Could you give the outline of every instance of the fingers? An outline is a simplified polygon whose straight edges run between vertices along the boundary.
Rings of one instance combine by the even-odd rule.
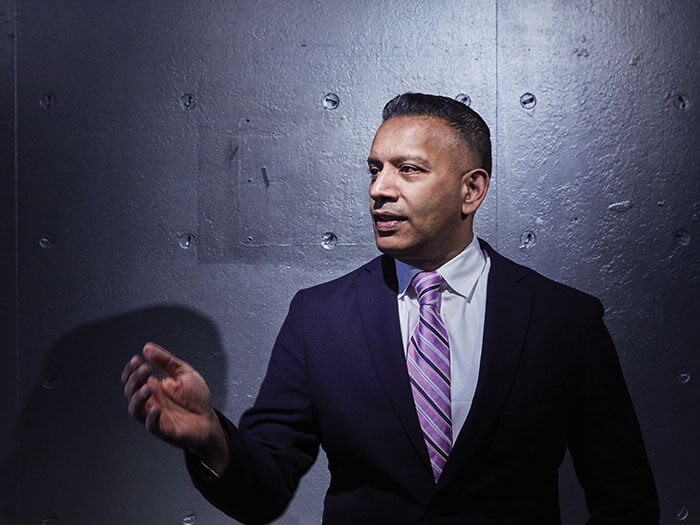
[[[181,386],[181,378],[194,371],[187,363],[177,358],[155,343],[147,342],[143,349],[143,360],[138,354],[131,358],[122,371],[121,380],[124,387],[124,395],[128,402],[128,410],[130,415],[144,424],[149,432],[167,441],[176,444],[173,438],[177,429],[173,427],[171,414],[167,404],[162,404],[169,397],[176,397]],[[161,428],[162,418],[164,409],[166,416],[165,421],[166,425],[165,434]],[[167,377],[161,377],[160,371],[164,372]]]
[[[159,423],[161,412],[160,408],[155,405],[150,405],[152,406],[147,406],[147,410],[146,414],[145,425],[147,429],[151,434],[158,435],[159,429]]]
[[[152,393],[150,390],[148,383],[141,386],[129,399],[128,411],[131,416],[142,422],[146,421],[146,413],[145,409],[147,401],[151,398]]]
[[[123,385],[125,385],[129,377],[133,372],[142,362],[139,356],[134,355],[128,362],[125,366],[122,372],[121,377],[121,381]]]
[[[148,365],[139,361],[139,363],[127,377],[124,387],[124,395],[127,400],[131,400],[137,390],[141,388],[151,376],[151,371]],[[134,359],[132,358],[130,364]]]
[[[176,375],[185,366],[187,366],[185,362],[180,360],[160,346],[152,342],[145,343],[143,350],[143,354],[147,361],[156,367],[164,371],[169,375]]]

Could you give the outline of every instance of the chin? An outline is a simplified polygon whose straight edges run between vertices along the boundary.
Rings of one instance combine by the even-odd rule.
[[[388,242],[384,239],[377,237],[375,240],[376,246],[379,251],[387,255],[394,256],[397,252],[397,247],[392,243]]]
[[[378,235],[375,238],[375,242],[378,250],[384,254],[396,258],[405,256],[412,251],[410,246],[408,246],[404,243],[398,242],[390,236],[383,237]]]

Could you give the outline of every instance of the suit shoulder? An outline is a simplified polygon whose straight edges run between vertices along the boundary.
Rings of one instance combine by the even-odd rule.
[[[527,268],[529,275],[530,275],[534,285],[545,290],[550,293],[576,302],[593,303],[598,303],[599,299],[593,295],[564,283],[552,279],[541,274],[533,269]]]
[[[556,281],[528,268],[528,275],[533,289],[536,293],[536,298],[549,304],[550,308],[556,308],[564,314],[569,315],[583,316],[587,314],[597,317],[602,317],[604,312],[602,304],[598,298],[588,293],[563,283]]]
[[[299,290],[296,295],[302,295],[313,300],[329,299],[333,297],[346,298],[350,292],[356,288],[359,278],[366,273],[381,272],[381,255],[374,259],[343,275],[331,280],[306,288]]]
[[[492,270],[494,264],[505,269],[507,273],[515,277],[521,285],[528,287],[532,290],[536,301],[546,303],[553,309],[561,310],[564,314],[575,310],[578,314],[587,313],[602,316],[603,312],[602,304],[598,298],[588,293],[545,276],[533,269],[513,261],[495,252],[491,252],[492,264]]]

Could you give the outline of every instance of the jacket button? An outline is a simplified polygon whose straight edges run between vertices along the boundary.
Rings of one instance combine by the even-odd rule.
[[[424,516],[426,520],[431,521],[437,521],[441,518],[440,514],[436,511],[431,509],[427,509],[424,515]]]

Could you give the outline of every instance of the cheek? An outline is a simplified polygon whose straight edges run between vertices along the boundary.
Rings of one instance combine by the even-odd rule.
[[[416,226],[420,231],[434,235],[441,233],[450,233],[457,225],[461,220],[461,206],[458,200],[454,199],[449,200],[446,198],[436,198],[422,203],[417,217]]]
[[[413,207],[412,223],[415,229],[420,232],[425,234],[432,233],[439,225],[441,223],[439,210],[436,204],[429,202],[422,202]]]

